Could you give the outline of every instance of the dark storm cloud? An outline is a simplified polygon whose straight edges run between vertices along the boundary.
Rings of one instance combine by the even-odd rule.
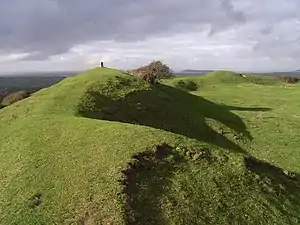
[[[101,0],[0,0],[0,51],[5,52],[36,52],[31,56],[31,60],[44,59],[51,55],[67,52],[72,46],[94,40],[107,40],[111,39],[119,41],[133,41],[159,35],[171,35],[175,33],[193,29],[204,24],[211,25],[211,33],[214,33],[245,21],[245,17],[243,13],[234,9],[233,5],[230,0],[187,0],[183,1],[177,0],[154,0],[150,1],[142,0]]]

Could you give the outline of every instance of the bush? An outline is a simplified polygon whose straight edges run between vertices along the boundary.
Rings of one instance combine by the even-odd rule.
[[[189,91],[196,91],[198,87],[198,85],[194,82],[189,80],[185,81],[183,80],[181,80],[177,82],[175,86],[177,88],[178,88]]]
[[[8,95],[4,98],[3,99],[0,106],[5,107],[12,104],[25,98],[29,97],[29,94],[27,92],[23,91],[17,91],[19,92],[12,93]]]
[[[281,76],[277,78],[284,82],[288,83],[293,84],[297,83],[299,80],[298,78],[289,76]]]
[[[254,76],[252,77],[248,77],[250,78],[246,79],[252,83],[256,84],[263,85],[266,83],[264,79],[262,77]]]
[[[158,83],[160,79],[173,77],[171,69],[165,64],[160,61],[154,61],[147,65],[131,71],[131,75],[132,74],[135,76],[141,77],[144,80],[152,84],[154,84]]]

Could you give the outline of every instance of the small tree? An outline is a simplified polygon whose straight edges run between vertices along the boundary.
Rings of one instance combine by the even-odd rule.
[[[158,83],[160,79],[172,77],[173,76],[172,73],[171,69],[165,64],[160,61],[154,61],[149,64],[132,71],[132,74],[136,76],[140,77],[146,81],[152,84],[154,84]]]

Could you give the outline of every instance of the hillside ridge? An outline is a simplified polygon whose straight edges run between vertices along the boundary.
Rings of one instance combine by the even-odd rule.
[[[297,168],[276,160],[276,152],[272,155],[265,154],[257,144],[269,140],[268,132],[262,140],[257,136],[259,132],[258,125],[264,126],[274,114],[275,109],[266,104],[244,99],[250,94],[232,96],[228,90],[238,86],[238,90],[251,91],[251,88],[266,88],[270,90],[281,87],[274,85],[257,85],[250,82],[243,86],[238,75],[230,72],[219,72],[190,79],[195,83],[194,90],[189,90],[191,84],[183,83],[179,88],[175,86],[182,78],[174,78],[163,80],[160,84],[152,85],[139,78],[125,74],[117,70],[106,68],[97,68],[75,76],[67,78],[52,86],[41,90],[29,97],[0,110],[0,197],[2,201],[0,205],[0,221],[4,224],[180,224],[222,224],[231,223],[256,224],[296,224],[300,222],[299,192],[300,178]],[[217,92],[211,85],[216,85],[220,88]],[[206,97],[199,94],[199,91],[207,93]],[[242,98],[243,104],[235,101]],[[264,145],[267,154],[271,151]],[[287,93],[287,89],[283,87],[283,93]]]

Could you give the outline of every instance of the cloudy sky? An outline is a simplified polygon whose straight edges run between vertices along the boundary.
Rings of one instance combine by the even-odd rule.
[[[219,69],[247,71],[276,71],[300,69],[300,0],[170,0],[40,0],[0,0],[0,72],[36,71],[55,70],[78,70],[92,68],[104,61],[106,66],[123,69],[132,68],[145,64],[155,59],[162,60],[176,70],[187,69]]]

